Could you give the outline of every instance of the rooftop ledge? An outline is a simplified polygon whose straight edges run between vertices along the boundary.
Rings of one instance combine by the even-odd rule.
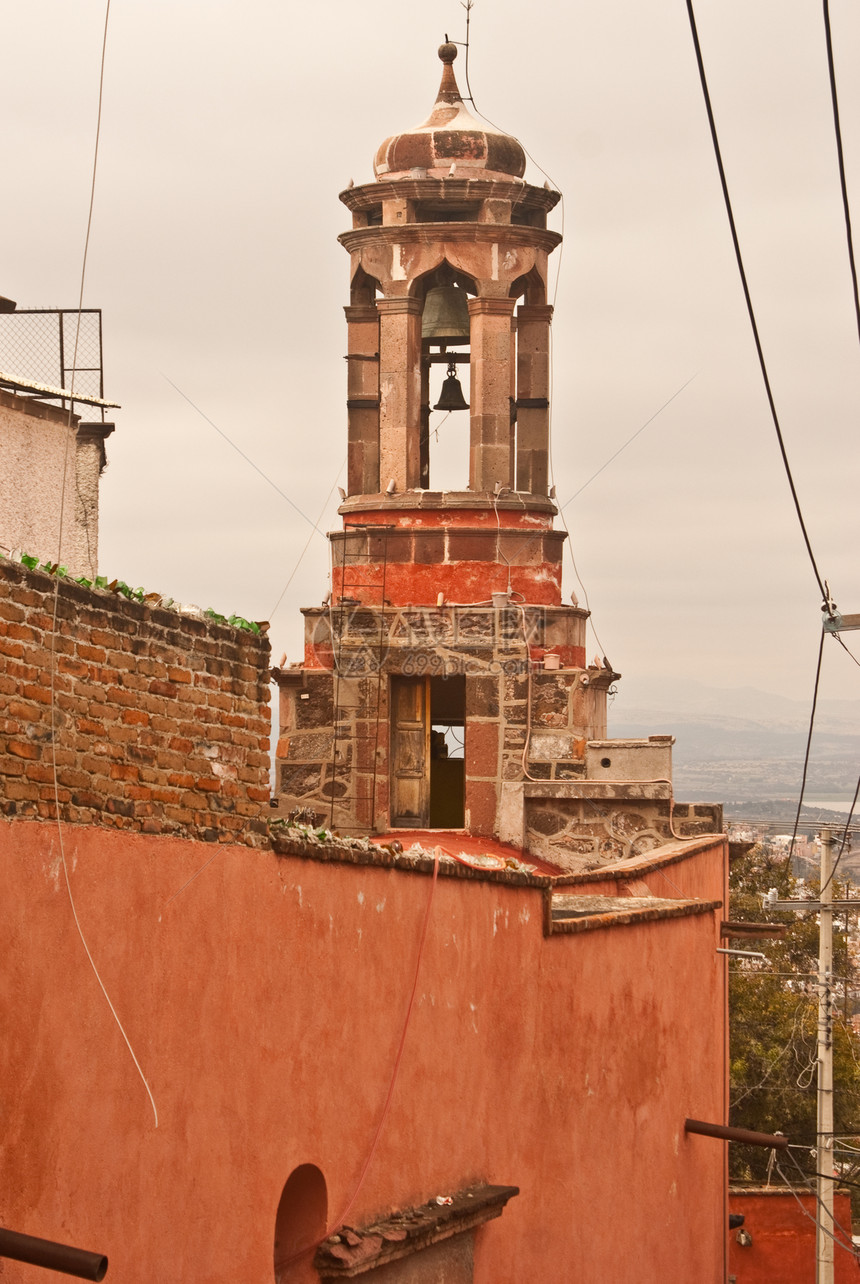
[[[640,856],[633,857],[610,864],[593,866],[590,870],[569,874],[563,874],[552,880],[555,887],[569,887],[591,885],[597,882],[624,882],[637,879],[646,874],[659,871],[712,847],[715,841],[725,841],[725,835],[714,833],[669,842]]]
[[[702,914],[721,908],[723,901],[690,898],[668,899],[659,897],[567,892],[558,889],[633,880],[712,847],[716,838],[722,840],[722,835],[712,835],[668,844],[646,855],[574,875],[554,874],[524,868],[530,857],[522,853],[522,861],[512,860],[513,868],[488,868],[464,863],[441,849],[437,875],[469,882],[488,882],[540,891],[544,899],[543,916],[545,934],[577,934],[588,931]],[[314,831],[277,822],[269,827],[273,849],[278,856],[382,868],[431,875],[437,865],[432,850],[434,843],[450,845],[457,836],[446,831],[422,831],[423,846],[397,851],[385,840],[353,839],[333,835],[315,836]],[[505,845],[486,839],[487,852],[502,851]],[[473,846],[478,840],[468,835],[464,845]]]
[[[559,781],[524,781],[523,792],[525,798],[560,799],[616,800],[623,799],[672,800],[672,784],[667,781],[630,781],[596,780],[591,777]]]
[[[390,494],[384,493],[350,495],[338,508],[339,514],[349,514],[357,511],[440,510],[484,510],[489,509],[533,512],[555,516],[558,511],[555,502],[547,496],[536,495],[529,492],[515,492],[505,489],[497,496],[491,492],[465,491],[442,491],[411,489]]]
[[[451,1195],[438,1196],[417,1207],[403,1210],[359,1230],[344,1226],[339,1231],[322,1242],[314,1258],[314,1264],[322,1280],[351,1278],[373,1272],[387,1263],[398,1260],[481,1225],[500,1216],[510,1198],[519,1194],[518,1186],[483,1185]]]
[[[722,907],[722,900],[703,901],[691,899],[675,900],[653,897],[619,897],[613,896],[554,894],[551,899],[548,934],[574,934],[613,927],[693,916],[712,912]]]
[[[313,830],[270,821],[269,834],[273,849],[278,856],[290,856],[325,862],[393,869],[412,873],[433,874],[436,866],[433,848],[443,842],[450,843],[450,831],[422,831],[424,839],[420,849],[394,850],[387,839],[381,846],[379,837],[359,839],[330,835],[325,838],[315,837]],[[438,866],[438,876],[476,882],[494,882],[519,887],[530,887],[543,890],[551,888],[555,880],[553,875],[529,870],[525,866],[530,865],[534,871],[535,864],[527,854],[517,852],[520,860],[512,862],[517,868],[484,866],[463,863],[442,850]],[[491,853],[505,845],[487,839],[486,850]],[[414,841],[415,831],[409,831],[409,841]],[[400,841],[392,835],[389,842]]]

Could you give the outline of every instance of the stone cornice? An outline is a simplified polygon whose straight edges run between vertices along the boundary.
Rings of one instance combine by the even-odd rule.
[[[338,508],[339,515],[347,515],[365,511],[386,511],[393,516],[403,510],[490,510],[510,510],[520,512],[556,515],[558,510],[552,499],[523,492],[510,493],[506,490],[496,497],[488,492],[428,491],[415,491],[397,492],[394,497],[383,493],[372,495],[350,495]]]
[[[448,242],[461,243],[502,244],[518,248],[543,250],[549,253],[562,242],[561,234],[550,230],[515,224],[500,224],[469,222],[415,223],[392,226],[379,226],[352,229],[339,235],[338,240],[349,253],[376,246],[436,244]]]
[[[399,200],[436,201],[455,204],[470,201],[493,199],[510,200],[514,205],[532,209],[552,210],[560,199],[560,192],[537,187],[518,181],[479,179],[410,179],[385,180],[346,189],[339,194],[339,199],[351,210],[361,210],[376,206],[385,200]]]

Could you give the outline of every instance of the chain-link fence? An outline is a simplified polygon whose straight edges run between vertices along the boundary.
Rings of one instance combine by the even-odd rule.
[[[102,334],[102,309],[84,309],[79,314],[77,309],[20,309],[12,312],[0,312],[0,372],[6,376],[59,389],[72,390],[80,397],[103,398]]]

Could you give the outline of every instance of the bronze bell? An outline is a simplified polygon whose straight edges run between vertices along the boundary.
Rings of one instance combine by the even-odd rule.
[[[450,362],[447,369],[447,376],[444,381],[441,389],[439,402],[432,408],[436,410],[453,411],[460,410],[469,410],[469,405],[465,401],[461,385],[456,375],[456,366],[455,362]]]
[[[454,343],[469,339],[470,329],[467,292],[454,284],[435,287],[427,292],[422,317],[422,339],[437,343]]]

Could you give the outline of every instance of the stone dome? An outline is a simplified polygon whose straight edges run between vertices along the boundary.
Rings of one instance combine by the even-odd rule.
[[[459,92],[452,65],[457,55],[457,47],[451,43],[444,43],[438,50],[444,70],[437,98],[429,118],[416,128],[387,138],[378,148],[374,161],[376,179],[395,179],[416,176],[415,171],[425,171],[429,178],[473,178],[510,180],[523,177],[527,160],[523,148],[516,139],[475,118],[467,109]]]

